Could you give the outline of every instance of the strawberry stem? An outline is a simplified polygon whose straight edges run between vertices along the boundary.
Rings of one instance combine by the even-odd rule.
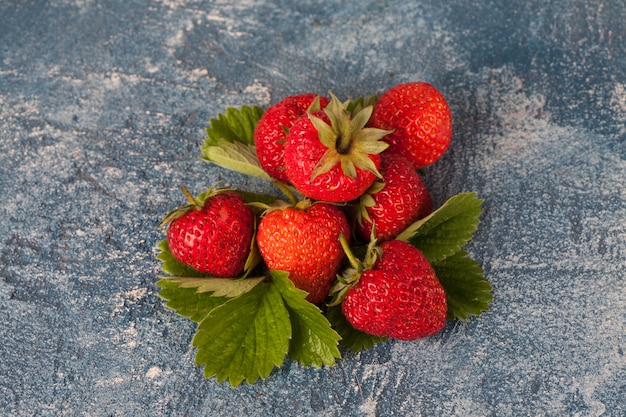
[[[279,181],[275,180],[274,182],[273,180],[274,185],[286,196],[293,205],[295,205],[298,201],[294,194],[289,188],[288,186],[283,183]]]
[[[358,260],[357,260],[349,246],[349,244],[346,237],[342,234],[340,234],[339,239],[342,247],[352,267],[358,270],[360,265]]]

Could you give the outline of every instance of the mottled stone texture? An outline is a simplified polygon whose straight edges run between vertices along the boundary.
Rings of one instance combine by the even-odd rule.
[[[626,416],[626,7],[622,0],[504,1],[373,1],[369,2],[146,0],[104,1],[87,0],[3,1],[0,9],[0,414],[10,416],[565,416]],[[291,93],[332,91],[342,98],[373,94],[410,79],[429,81],[445,94],[453,108],[455,136],[451,150],[425,175],[437,204],[457,192],[474,191],[485,200],[481,227],[467,250],[481,263],[495,291],[490,313],[464,322],[450,322],[440,335],[412,343],[388,342],[360,355],[347,353],[335,368],[306,369],[288,361],[265,381],[235,388],[203,378],[190,342],[196,326],[165,308],[155,285],[159,268],[154,247],[164,236],[156,227],[165,212],[184,201],[178,187],[183,183],[196,192],[221,179],[250,191],[271,191],[268,185],[208,165],[198,158],[208,120],[227,107],[254,104],[266,106]]]

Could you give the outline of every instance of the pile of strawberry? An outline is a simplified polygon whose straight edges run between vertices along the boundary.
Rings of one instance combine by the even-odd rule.
[[[435,87],[423,81],[396,85],[378,97],[341,102],[332,93],[327,97],[311,94],[288,96],[265,111],[257,106],[230,110],[212,121],[202,150],[204,159],[219,166],[272,181],[283,198],[214,185],[196,198],[183,187],[188,204],[170,212],[161,223],[167,227],[167,238],[161,243],[159,256],[166,274],[158,283],[169,306],[199,324],[193,343],[198,350],[196,363],[205,366],[205,375],[236,384],[265,377],[288,356],[307,366],[333,365],[339,356],[338,343],[357,352],[387,338],[410,340],[433,335],[443,330],[446,320],[481,314],[491,299],[490,288],[477,264],[462,249],[477,227],[481,201],[471,193],[456,195],[436,210],[420,172],[444,155],[452,140],[452,116],[445,98]]]

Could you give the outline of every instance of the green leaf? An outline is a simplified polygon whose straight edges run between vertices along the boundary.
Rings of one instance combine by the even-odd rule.
[[[255,106],[243,106],[240,108],[228,108],[224,114],[219,114],[218,117],[210,120],[210,126],[206,129],[207,137],[205,145],[219,146],[224,140],[231,143],[238,142],[249,145],[254,144],[253,134],[256,126],[264,111],[261,107]]]
[[[173,257],[170,251],[167,239],[163,239],[158,246],[159,251],[157,258],[162,261],[161,269],[166,273],[175,276],[198,277],[204,277],[208,276],[182,263]]]
[[[488,304],[493,298],[489,282],[484,278],[482,269],[476,261],[468,257],[466,251],[460,251],[448,257],[441,261],[435,262],[432,265],[445,291],[448,305],[448,312],[447,316],[449,320],[459,319],[464,320],[473,315],[478,315],[485,311],[489,310]]]
[[[282,271],[271,271],[272,281],[282,296],[284,302],[288,309],[292,327],[292,336],[289,349],[289,356],[303,365],[319,367],[326,365],[331,366],[335,364],[335,359],[340,357],[338,342],[341,338],[333,329],[318,307],[305,300],[307,293],[296,288],[289,278],[287,273]]]
[[[256,106],[250,107],[244,106],[240,108],[228,108],[224,114],[219,114],[217,118],[211,119],[209,128],[206,129],[207,137],[201,149],[203,160],[243,174],[270,180],[270,176],[262,169],[259,163],[254,145],[254,130],[264,111],[261,107]]]
[[[208,293],[197,293],[195,288],[181,288],[179,283],[171,279],[161,279],[156,283],[160,288],[159,296],[167,301],[166,306],[171,309],[176,311],[181,316],[186,317],[195,322],[200,322],[208,315],[210,311],[228,301],[228,298],[222,297],[215,297]]]
[[[269,181],[271,178],[263,169],[259,163],[254,145],[249,145],[239,142],[231,142],[225,139],[221,139],[214,145],[204,145],[201,149],[204,160],[227,169],[247,175],[264,179]]]
[[[395,239],[407,241],[419,249],[431,263],[442,260],[458,252],[472,237],[477,228],[482,210],[481,205],[483,201],[475,197],[475,193],[461,193],[449,199],[438,209],[425,218],[413,223]]]
[[[198,278],[190,277],[173,277],[168,279],[179,284],[179,288],[194,288],[197,293],[202,293],[211,292],[213,297],[221,297],[232,298],[237,297],[250,290],[264,280],[266,277],[248,278],[243,279],[239,278],[234,279],[228,278],[206,278],[202,277]]]
[[[244,199],[246,203],[264,203],[270,205],[276,202],[277,198],[271,195],[251,192],[240,190],[235,189],[234,192],[238,194]]]
[[[341,306],[337,305],[329,308],[327,314],[329,320],[332,324],[332,327],[338,332],[342,339],[341,344],[351,350],[357,352],[371,348],[375,344],[383,342],[387,340],[385,337],[374,336],[355,329],[347,320],[341,310]]]
[[[289,348],[289,342],[292,331],[288,311],[276,286],[269,282],[263,282],[240,296],[232,299],[212,310],[200,324],[192,344],[197,348],[196,365],[204,365],[204,374],[206,378],[216,377],[218,383],[228,379],[232,386],[238,386],[244,379],[250,384],[261,378],[266,378],[276,366],[280,366],[284,360]]]
[[[167,301],[166,306],[171,309],[175,310],[181,316],[186,317],[195,322],[199,322],[206,317],[211,310],[227,301],[226,297],[215,297],[208,293],[197,293],[196,288],[187,288],[181,287],[181,283],[173,280],[175,275],[183,275],[195,279],[207,279],[205,274],[203,274],[190,267],[185,265],[174,258],[169,249],[167,238],[160,242],[158,247],[160,251],[156,257],[162,261],[162,269],[165,273],[173,275],[170,277],[164,277],[156,283],[161,289],[159,292],[159,296]]]

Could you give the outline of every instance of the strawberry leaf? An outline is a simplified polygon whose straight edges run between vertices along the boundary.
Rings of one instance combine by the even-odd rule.
[[[387,340],[385,337],[374,336],[358,330],[353,327],[347,320],[341,310],[341,306],[337,305],[329,308],[327,314],[328,318],[331,323],[333,328],[338,332],[342,339],[341,344],[352,351],[357,352],[371,348],[375,344],[383,342]]]
[[[201,148],[203,160],[243,174],[270,180],[270,176],[262,169],[257,158],[253,135],[256,126],[264,110],[257,106],[250,107],[244,106],[238,109],[229,107],[224,114],[219,114],[217,118],[211,119],[209,128],[206,129],[207,137]]]
[[[232,190],[238,194],[248,203],[264,203],[269,205],[275,203],[277,199],[276,197],[266,194],[256,193],[240,190]]]
[[[163,239],[158,246],[159,251],[157,258],[162,261],[161,269],[167,274],[174,276],[199,277],[204,277],[208,276],[182,263],[173,257],[170,251],[167,239]]]
[[[472,237],[477,228],[482,210],[481,205],[483,201],[475,197],[475,193],[462,193],[448,199],[441,207],[426,217],[412,224],[395,239],[406,241],[419,249],[431,263],[442,260],[458,252]]]
[[[224,114],[219,114],[218,117],[210,120],[210,126],[206,129],[207,137],[205,145],[220,145],[224,140],[228,142],[238,142],[249,145],[254,144],[253,134],[257,124],[264,111],[261,107],[255,106],[251,107],[247,106],[243,106],[240,108],[228,108]]]
[[[188,288],[181,287],[181,283],[173,280],[172,277],[163,277],[156,284],[160,287],[159,296],[167,301],[166,306],[171,309],[175,310],[181,316],[186,317],[195,322],[200,322],[211,310],[227,301],[226,297],[215,297],[209,293],[198,293],[194,287]],[[158,247],[160,251],[156,257],[162,261],[162,269],[166,274],[177,275],[182,275],[194,278],[206,277],[207,276],[180,262],[174,258],[169,249],[167,238],[160,242]]]
[[[318,307],[305,300],[307,293],[296,288],[286,272],[280,271],[271,271],[272,281],[281,294],[288,311],[292,327],[292,336],[289,348],[289,356],[303,365],[319,367],[323,365],[334,366],[336,358],[340,358],[340,353],[337,346],[341,338],[333,329]]]
[[[448,319],[452,320],[457,319],[465,320],[472,315],[478,315],[489,309],[488,303],[493,299],[489,282],[484,278],[482,269],[477,262],[467,256],[466,251],[460,251],[448,257],[441,261],[435,262],[432,265],[445,291],[448,305]]]
[[[213,297],[221,297],[232,298],[237,297],[250,290],[265,279],[265,277],[249,278],[242,279],[240,278],[231,279],[227,278],[206,278],[202,277],[198,278],[190,277],[170,277],[169,280],[178,283],[180,288],[195,288],[197,293],[202,293],[211,292]]]
[[[238,386],[244,379],[250,384],[261,378],[266,378],[275,367],[281,365],[288,351],[292,330],[288,311],[282,299],[280,291],[270,282],[262,282],[238,297],[230,299],[225,303],[213,309],[201,322],[192,343],[197,348],[196,365],[204,365],[204,374],[206,378],[215,376],[218,382],[228,379],[232,386]]]
[[[247,175],[264,179],[269,181],[272,178],[264,171],[259,162],[254,145],[247,145],[240,142],[230,142],[223,138],[217,145],[205,145],[201,148],[203,160],[233,171]]]
[[[216,297],[209,293],[198,293],[195,288],[182,288],[179,282],[169,279],[161,279],[156,283],[160,288],[159,296],[167,301],[166,306],[171,309],[176,311],[181,316],[186,317],[195,322],[200,322],[208,315],[211,310],[228,301],[228,298],[222,297]]]

